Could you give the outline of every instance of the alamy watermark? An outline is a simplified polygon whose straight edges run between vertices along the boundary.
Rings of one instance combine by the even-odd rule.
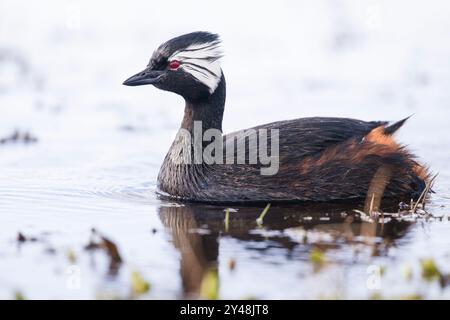
[[[202,121],[194,121],[193,131],[182,128],[179,130],[176,137],[169,156],[175,164],[196,164],[221,165],[240,164],[259,165],[261,175],[275,175],[279,169],[279,129],[250,129],[243,131],[238,134],[231,134],[224,136],[220,130],[213,128],[203,131]]]

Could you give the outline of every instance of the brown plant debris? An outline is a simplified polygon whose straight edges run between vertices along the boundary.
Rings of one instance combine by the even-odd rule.
[[[15,130],[13,133],[2,138],[0,138],[0,144],[15,143],[23,143],[27,144],[31,143],[35,143],[39,140],[28,132],[22,132],[19,130]]]
[[[116,244],[112,241],[101,234],[95,229],[91,229],[91,238],[88,244],[86,245],[85,249],[90,251],[99,249],[105,251],[108,256],[110,260],[109,270],[111,273],[115,273],[121,265],[123,261],[120,254]]]

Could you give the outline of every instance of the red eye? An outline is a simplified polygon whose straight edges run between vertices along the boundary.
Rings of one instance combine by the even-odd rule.
[[[173,70],[175,70],[179,68],[180,64],[180,62],[176,60],[174,60],[169,63],[169,68]]]

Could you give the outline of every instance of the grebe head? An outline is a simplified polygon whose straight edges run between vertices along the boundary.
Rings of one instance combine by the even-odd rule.
[[[222,77],[222,72],[219,61],[222,56],[221,46],[221,41],[218,35],[207,32],[193,32],[172,39],[160,45],[153,54],[147,67],[142,71],[126,80],[123,85],[134,86],[151,84],[162,90],[174,92],[182,96],[188,101],[192,101],[201,100],[209,97],[217,89]]]

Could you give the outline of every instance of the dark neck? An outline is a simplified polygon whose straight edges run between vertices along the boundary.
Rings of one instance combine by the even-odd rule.
[[[194,121],[202,121],[202,130],[205,131],[212,128],[222,131],[222,123],[226,94],[226,85],[223,73],[218,86],[212,95],[206,98],[196,101],[186,101],[185,112],[181,127],[190,131],[193,132],[194,125]]]

